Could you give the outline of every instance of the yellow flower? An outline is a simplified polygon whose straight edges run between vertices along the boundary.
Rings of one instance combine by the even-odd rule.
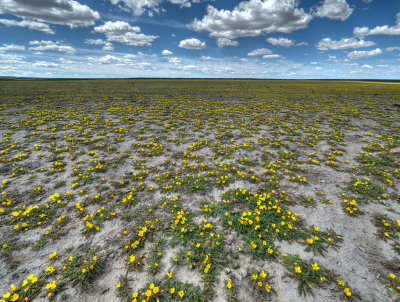
[[[172,277],[172,272],[168,273],[165,274],[170,278]]]
[[[86,269],[82,269],[82,273],[86,273]]]
[[[93,259],[95,261],[97,261],[97,256],[94,256]]]
[[[55,269],[53,266],[49,266],[51,267],[46,267],[45,271],[51,273],[53,273]]]
[[[184,292],[183,291],[179,291],[181,292],[178,292],[178,295],[182,298],[184,296]]]
[[[3,298],[8,299],[10,296],[11,295],[10,292],[5,293],[7,294],[3,294]]]
[[[319,268],[317,263],[313,263],[315,264],[311,264],[311,265],[313,269],[313,270],[317,270],[321,269]]]
[[[135,291],[132,295],[133,299],[134,298],[138,297],[138,293],[136,292]]]
[[[16,288],[14,284],[12,284],[10,288],[10,291],[12,291],[16,290]]]
[[[56,288],[57,287],[56,282],[57,281],[52,281],[54,282],[48,283],[46,285],[47,290],[48,289],[52,289],[52,290]]]
[[[150,297],[152,293],[151,290],[147,290],[145,293],[146,296],[149,297]]]
[[[134,256],[136,255],[131,255],[130,254],[129,259],[130,262],[134,262],[136,257]]]
[[[159,287],[154,287],[153,289],[153,293],[156,294],[159,292]]]
[[[270,292],[271,287],[267,282],[265,285],[265,290],[268,292]]]
[[[175,293],[175,288],[173,287],[174,288],[170,288],[170,292],[171,294]]]
[[[351,292],[350,292],[349,288],[345,288],[344,291],[344,292],[346,295],[347,296],[351,296]]]
[[[17,301],[19,298],[19,294],[14,294],[11,299],[10,301]]]
[[[153,289],[155,287],[154,283],[151,283],[149,287],[151,289]]]
[[[300,267],[295,267],[295,272],[300,274],[302,272]]]
[[[56,258],[57,258],[57,254],[55,250],[53,253],[49,255],[49,259]]]
[[[390,272],[390,276],[389,274],[390,278],[395,279],[396,277],[396,275],[391,273]]]
[[[121,287],[121,283],[119,281],[116,285],[117,288],[120,288]]]

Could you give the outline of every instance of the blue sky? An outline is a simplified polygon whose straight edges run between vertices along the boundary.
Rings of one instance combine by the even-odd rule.
[[[355,78],[400,79],[400,0],[252,0],[243,1],[195,0],[0,0],[0,76],[44,77],[183,77],[274,78]]]

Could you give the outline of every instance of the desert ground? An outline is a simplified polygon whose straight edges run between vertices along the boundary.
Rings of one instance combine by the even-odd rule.
[[[0,84],[0,301],[343,301],[400,301],[400,85],[396,83],[357,81],[216,80],[140,79],[100,80],[4,80]]]

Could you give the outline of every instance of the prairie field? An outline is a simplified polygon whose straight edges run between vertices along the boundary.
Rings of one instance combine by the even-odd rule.
[[[0,86],[0,302],[25,301],[273,301],[400,301],[400,87],[399,83],[350,81],[228,80],[217,79],[19,80],[3,79]]]

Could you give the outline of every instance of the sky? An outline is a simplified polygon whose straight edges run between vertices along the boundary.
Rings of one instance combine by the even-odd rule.
[[[0,0],[0,76],[75,78],[117,78],[140,77],[211,78],[341,79],[400,79],[400,0],[256,0],[238,1],[214,0]]]

